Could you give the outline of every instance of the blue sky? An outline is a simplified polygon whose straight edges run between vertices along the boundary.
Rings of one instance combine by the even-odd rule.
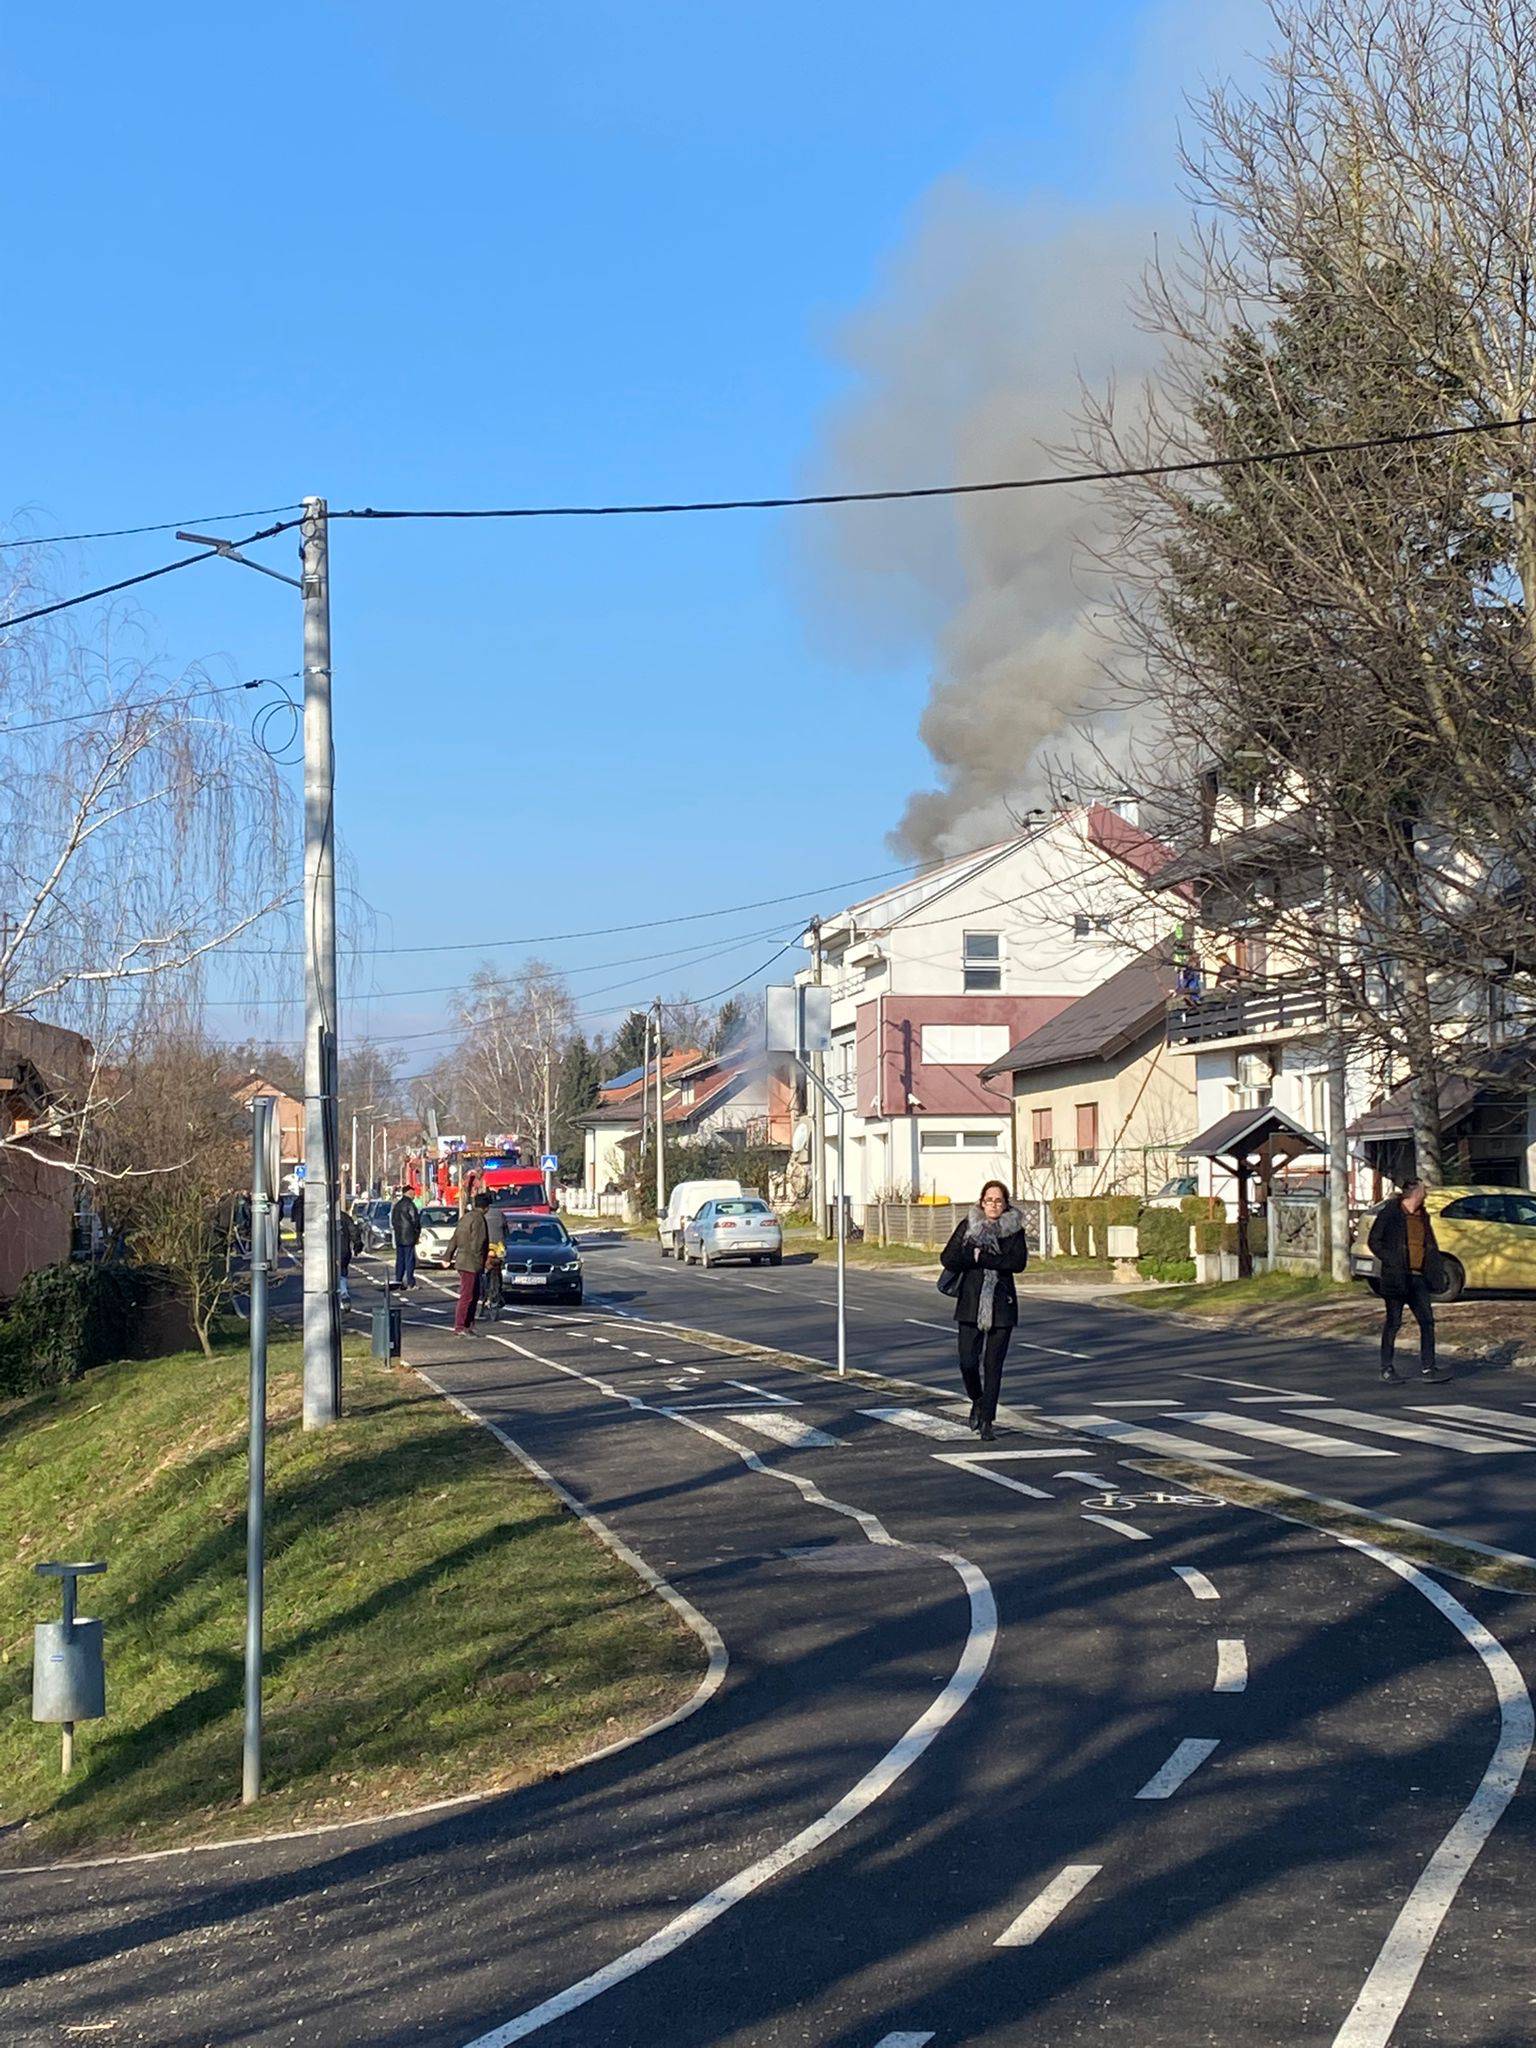
[[[447,505],[783,492],[806,486],[826,412],[846,394],[837,336],[884,276],[933,187],[956,178],[1039,205],[1134,203],[1169,184],[1166,148],[1139,139],[1179,67],[1188,18],[1128,4],[812,4],[318,5],[108,7],[20,10],[7,25],[0,98],[7,143],[3,507],[37,532],[197,515],[326,493],[333,504]],[[854,662],[816,622],[786,514],[711,519],[336,529],[333,580],[340,831],[385,943],[428,944],[613,924],[862,876],[893,865],[884,837],[926,764],[916,730],[928,675],[920,640]],[[231,677],[297,667],[297,605],[280,586],[216,563],[149,588],[143,627],[169,665],[205,658]],[[708,993],[755,966],[771,940],[692,965],[603,966],[647,949],[643,938],[543,948],[585,991],[637,975],[593,1010],[661,989]],[[154,537],[65,552],[55,571],[65,589],[144,567],[176,550]],[[439,1021],[437,997],[391,997],[351,1008],[350,1029],[408,1033]],[[450,979],[411,955],[371,961],[355,985],[391,992]],[[762,930],[786,911],[656,935],[653,949]]]

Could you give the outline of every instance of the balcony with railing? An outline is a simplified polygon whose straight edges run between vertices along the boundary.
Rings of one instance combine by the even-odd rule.
[[[827,1085],[839,1100],[848,1103],[853,1103],[856,1093],[856,1075],[849,1071],[834,1071],[827,1074]]]
[[[1309,976],[1272,977],[1262,982],[1210,988],[1195,998],[1184,992],[1174,997],[1168,1015],[1167,1035],[1170,1045],[1194,1047],[1253,1039],[1263,1039],[1315,1031],[1325,1020],[1325,1000],[1321,979]]]

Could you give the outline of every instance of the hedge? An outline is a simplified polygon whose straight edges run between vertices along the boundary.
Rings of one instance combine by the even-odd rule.
[[[1133,1195],[1116,1195],[1105,1199],[1106,1222],[1109,1227],[1121,1227],[1137,1225],[1141,1213],[1140,1199]]]
[[[1267,1256],[1268,1247],[1267,1216],[1261,1213],[1250,1214],[1248,1221],[1248,1240],[1250,1253],[1255,1257]],[[1222,1250],[1235,1254],[1238,1249],[1237,1225],[1235,1221],[1224,1225]]]
[[[0,1326],[0,1397],[16,1395],[78,1379],[88,1371],[130,1350],[130,1315],[142,1296],[145,1275],[119,1264],[64,1263],[35,1270],[24,1277]]]
[[[1189,1260],[1189,1223],[1179,1210],[1168,1208],[1151,1208],[1143,1212],[1138,1222],[1138,1249],[1141,1260]]]
[[[1137,1272],[1145,1279],[1174,1283],[1190,1282],[1196,1278],[1196,1267],[1193,1258],[1170,1258],[1159,1256],[1149,1256],[1138,1259]]]
[[[1180,1198],[1179,1211],[1192,1223],[1211,1219],[1222,1220],[1225,1216],[1225,1205],[1222,1200],[1213,1196],[1193,1196]]]
[[[1194,1238],[1195,1248],[1198,1253],[1220,1252],[1226,1248],[1225,1237],[1227,1226],[1221,1220],[1199,1220],[1194,1225]]]

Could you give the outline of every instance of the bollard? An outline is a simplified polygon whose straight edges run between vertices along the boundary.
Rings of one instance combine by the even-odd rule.
[[[62,1614],[61,1621],[34,1626],[33,1720],[62,1726],[61,1770],[67,1775],[74,1762],[74,1731],[76,1721],[105,1715],[105,1695],[102,1621],[77,1615],[75,1609],[77,1577],[102,1573],[107,1569],[105,1561],[74,1562],[48,1561],[33,1567],[39,1575],[57,1577],[61,1580]]]

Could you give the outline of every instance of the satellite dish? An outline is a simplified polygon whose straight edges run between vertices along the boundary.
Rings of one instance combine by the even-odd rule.
[[[796,1122],[792,1137],[792,1155],[798,1155],[809,1152],[813,1137],[812,1126],[808,1119],[802,1118]]]

